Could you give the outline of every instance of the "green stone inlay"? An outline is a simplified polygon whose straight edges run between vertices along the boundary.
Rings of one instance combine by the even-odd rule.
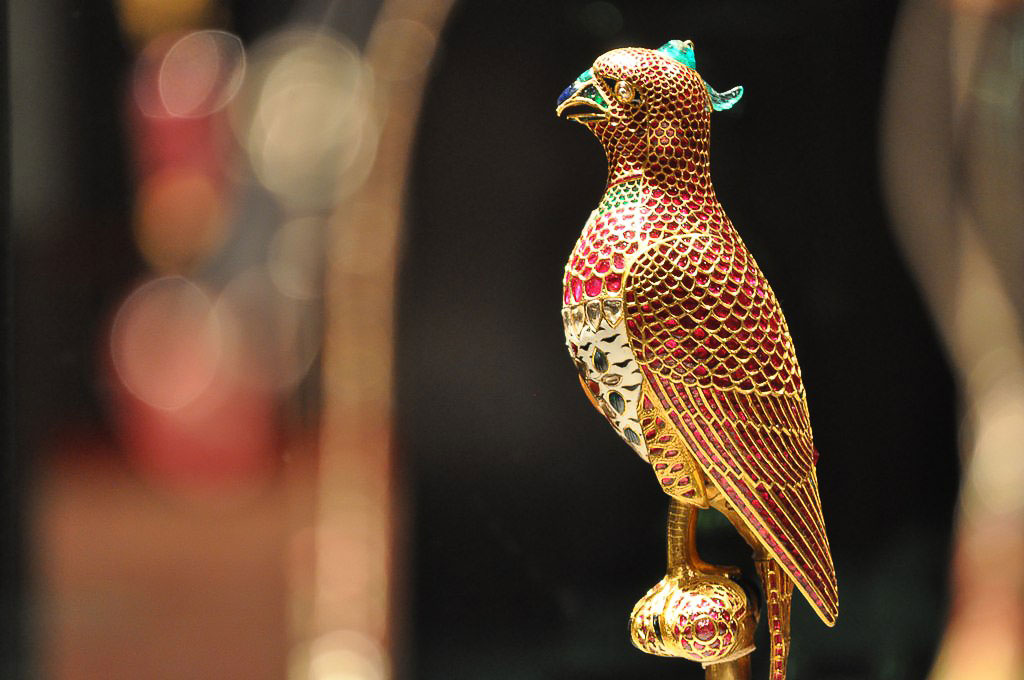
[[[617,392],[612,391],[608,395],[608,402],[617,413],[623,413],[625,409],[625,399]]]
[[[692,69],[696,69],[694,50],[692,41],[686,41],[672,40],[656,50],[682,63]]]
[[[636,445],[640,443],[640,439],[636,432],[631,429],[627,428],[623,433],[627,441],[631,444]]]
[[[585,98],[589,99],[594,102],[603,107],[607,107],[606,101],[599,91],[597,89],[595,85],[591,84],[583,89],[579,96]]]
[[[739,101],[742,96],[744,91],[742,86],[737,86],[725,92],[720,93],[709,86],[705,86],[708,92],[712,103],[712,107],[714,111],[721,111],[730,109]]]
[[[607,190],[600,203],[597,209],[597,213],[602,214],[623,206],[634,205],[638,203],[640,199],[640,187],[641,183],[639,179],[619,183]]]
[[[573,86],[577,88],[593,78],[593,74],[592,69],[588,69],[578,76]]]
[[[692,69],[696,70],[694,49],[692,41],[672,40],[660,47],[657,51],[683,64]],[[705,82],[705,86],[710,98],[712,109],[717,112],[730,109],[739,101],[743,94],[743,86],[738,86],[724,92],[718,92]]]
[[[603,372],[607,371],[609,366],[606,354],[601,350],[599,349],[594,351],[593,362],[595,369],[599,372]]]

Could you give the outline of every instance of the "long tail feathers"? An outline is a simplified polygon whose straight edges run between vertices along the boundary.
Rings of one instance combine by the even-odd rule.
[[[793,583],[775,560],[769,558],[755,563],[765,594],[765,604],[769,628],[771,655],[770,680],[785,680],[790,640],[790,617]]]

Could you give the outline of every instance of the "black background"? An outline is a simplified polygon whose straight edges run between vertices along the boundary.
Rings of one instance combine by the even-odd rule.
[[[415,502],[412,637],[414,678],[701,678],[699,665],[648,657],[630,647],[626,626],[631,605],[662,575],[666,502],[652,474],[589,406],[564,348],[559,312],[562,266],[603,189],[605,166],[601,147],[584,128],[554,117],[554,99],[598,54],[621,45],[656,47],[671,39],[693,39],[700,73],[720,91],[742,83],[746,94],[738,107],[712,117],[712,175],[720,200],[762,266],[783,304],[801,358],[818,448],[821,492],[840,585],[840,616],[836,629],[826,629],[802,600],[794,606],[791,678],[922,678],[927,673],[946,609],[945,580],[957,473],[953,384],[932,328],[892,238],[879,191],[878,125],[888,43],[897,8],[873,2],[706,2],[617,3],[621,27],[590,2],[464,3],[452,16],[425,104],[411,195],[401,303],[399,410],[402,463],[411,470]],[[703,513],[701,549],[727,562],[748,565],[748,550],[716,514]],[[753,677],[767,675],[763,641]]]

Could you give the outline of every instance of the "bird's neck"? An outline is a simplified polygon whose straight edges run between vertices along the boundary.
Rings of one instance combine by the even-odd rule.
[[[725,241],[736,241],[739,237],[718,200],[711,182],[706,144],[703,148],[696,146],[676,148],[669,151],[659,148],[657,154],[645,153],[633,158],[616,158],[609,165],[609,179],[597,212],[602,212],[630,202],[638,202],[643,217],[637,225],[640,231],[659,237],[681,231],[707,233]],[[609,153],[610,162],[614,155]]]
[[[625,182],[638,180],[649,190],[659,189],[674,200],[678,199],[689,208],[698,210],[719,205],[710,177],[709,158],[706,139],[698,139],[684,144],[623,152],[620,147],[606,148],[609,170],[606,190]]]

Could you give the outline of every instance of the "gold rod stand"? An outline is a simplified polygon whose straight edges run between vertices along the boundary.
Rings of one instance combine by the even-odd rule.
[[[750,680],[751,676],[751,666],[750,662],[751,656],[749,654],[738,659],[726,662],[710,665],[705,668],[705,680]]]

